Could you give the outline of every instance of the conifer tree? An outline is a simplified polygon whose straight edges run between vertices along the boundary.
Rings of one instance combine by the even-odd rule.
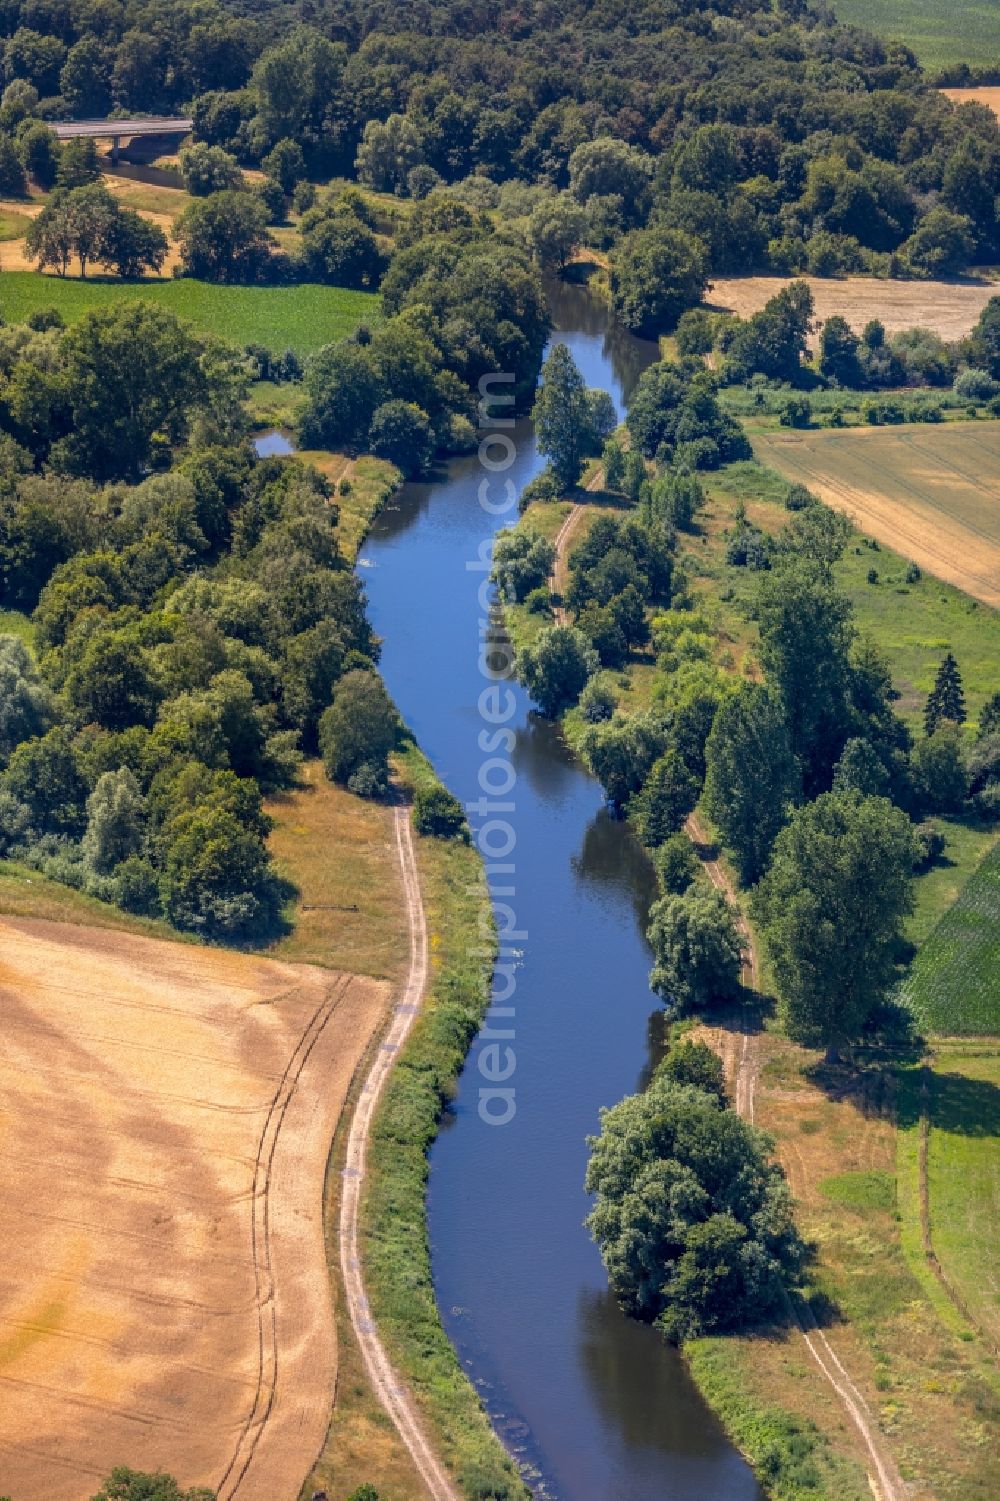
[[[1000,692],[995,692],[985,705],[980,715],[978,740],[984,740],[989,736],[1000,732]]]
[[[967,715],[960,671],[953,655],[950,651],[943,660],[938,670],[934,687],[928,698],[925,710],[925,731],[928,736],[932,735],[943,720],[962,725]]]

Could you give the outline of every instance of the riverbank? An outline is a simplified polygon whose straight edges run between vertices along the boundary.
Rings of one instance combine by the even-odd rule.
[[[416,855],[429,933],[430,979],[422,1011],[397,1059],[376,1112],[369,1144],[366,1191],[359,1211],[361,1258],[372,1317],[392,1363],[413,1395],[435,1452],[465,1495],[524,1501],[528,1494],[497,1437],[441,1323],[431,1273],[426,1208],[428,1157],[470,1046],[487,1010],[495,946],[489,897],[478,852],[460,841],[416,838]],[[372,1391],[344,1305],[338,1267],[337,1229],[346,1127],[342,1127],[331,1154],[325,1195],[328,1253],[336,1287],[343,1370],[327,1442],[303,1495],[318,1488],[345,1494],[366,1481],[399,1501],[424,1501],[425,1487]],[[393,760],[397,783],[407,797],[438,780],[426,759],[412,742]]]
[[[910,1244],[920,1233],[902,1180],[897,1187],[896,1089],[903,1081],[895,1058],[868,1051],[851,1070],[824,1070],[819,1056],[788,1042],[765,1017],[764,1030],[751,1038],[757,1087],[753,1118],[775,1136],[779,1158],[794,1191],[803,1232],[816,1248],[807,1297],[842,1368],[851,1371],[858,1410],[892,1452],[914,1497],[948,1494],[985,1497],[996,1482],[982,1449],[995,1418],[996,1371],[987,1342],[940,1316],[913,1264]],[[855,1417],[850,1418],[819,1365],[823,1350],[803,1345],[794,1327],[694,1342],[685,1353],[698,1385],[773,1496],[860,1497],[868,1493]],[[699,660],[713,660],[722,671],[755,672],[754,643],[731,603],[734,591],[718,589],[724,558],[724,528],[701,514],[690,536],[682,536],[678,557],[696,595],[688,617]],[[519,524],[553,540],[570,535],[578,545],[597,516],[614,512],[598,498],[578,493],[575,513],[562,501],[531,507]],[[963,864],[948,883],[927,878],[914,921],[922,931],[953,897],[952,881],[973,868],[979,845],[957,826],[948,836]],[[625,714],[656,701],[658,669],[651,661],[633,657],[621,672],[604,674]],[[740,1102],[740,1017],[697,1028],[728,1062],[732,1095]],[[547,618],[516,605],[507,609],[510,634],[522,644],[533,639]],[[717,502],[725,477],[708,477],[713,507]],[[954,1215],[948,1215],[941,1235],[954,1247]],[[880,615],[861,606],[864,625],[880,624]],[[582,728],[572,712],[565,723],[570,739]],[[554,574],[565,577],[565,561],[559,559]],[[898,603],[892,629],[902,630]],[[976,629],[975,605],[965,630]],[[724,617],[712,609],[721,593]],[[991,1182],[984,1163],[978,1176]]]
[[[430,930],[431,978],[425,1006],[391,1073],[373,1123],[359,1227],[365,1283],[372,1314],[391,1361],[413,1392],[434,1448],[467,1494],[519,1498],[527,1495],[442,1327],[431,1280],[425,1198],[429,1152],[459,1071],[488,1006],[493,949],[489,899],[479,855],[462,842],[417,837],[414,845]],[[401,983],[404,959],[396,863],[392,855],[391,808],[359,798],[327,782],[319,761],[304,765],[301,788],[268,804],[277,824],[270,843],[281,868],[298,888],[293,931],[280,947],[283,954],[325,963],[349,956],[358,970]],[[327,1441],[302,1494],[329,1487],[348,1491],[369,1482],[403,1501],[424,1501],[425,1486],[372,1388],[345,1305],[338,1240],[343,1162],[353,1105],[370,1065],[371,1052],[355,1076],[350,1101],[331,1149],[324,1194],[327,1251],[337,1315],[341,1369]],[[397,492],[402,478],[394,465],[367,455],[357,459],[325,451],[297,451],[293,456],[317,468],[330,481],[339,510],[338,535],[344,556],[355,560],[372,524]],[[407,798],[437,778],[412,741],[394,760],[395,782]]]

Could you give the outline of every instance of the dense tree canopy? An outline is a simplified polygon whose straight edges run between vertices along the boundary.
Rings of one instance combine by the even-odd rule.
[[[912,829],[908,817],[884,798],[862,797],[855,792],[826,794],[798,809],[776,839],[771,864],[757,892],[755,912],[765,931],[776,976],[785,1023],[792,1035],[805,1042],[823,1045],[834,1051],[858,1038],[876,1005],[884,998],[893,979],[895,954],[903,919],[912,905],[911,880],[914,852]]]
[[[602,1113],[600,1134],[592,1140],[585,1186],[596,1198],[587,1223],[601,1251],[613,1292],[627,1313],[657,1324],[671,1340],[750,1325],[767,1316],[781,1297],[783,1278],[801,1265],[801,1249],[792,1225],[790,1199],[780,1168],[769,1160],[770,1141],[722,1104],[717,1075],[698,1069],[696,1082],[684,1081],[686,1059],[658,1073],[644,1094],[632,1096]]]
[[[724,699],[717,711],[706,746],[705,808],[726,845],[733,851],[742,883],[752,885],[764,873],[772,845],[799,793],[800,773],[794,757],[783,705],[773,689],[757,683],[743,683],[735,694]]]

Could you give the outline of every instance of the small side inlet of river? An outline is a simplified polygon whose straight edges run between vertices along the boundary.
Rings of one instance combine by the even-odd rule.
[[[519,932],[514,1027],[516,1114],[508,1126],[488,1126],[481,1117],[477,1041],[430,1161],[429,1218],[435,1286],[444,1324],[504,1440],[538,1496],[570,1501],[762,1501],[755,1479],[701,1399],[680,1358],[652,1330],[625,1319],[609,1295],[599,1254],[584,1227],[586,1136],[598,1128],[598,1111],[641,1087],[660,1054],[661,1008],[648,988],[649,953],[643,933],[655,886],[651,867],[626,826],[607,815],[600,787],[569,750],[558,727],[539,719],[516,684],[513,810],[507,815],[516,835],[508,883]],[[452,460],[432,482],[408,485],[375,524],[360,556],[374,628],[383,639],[382,671],[392,696],[443,780],[466,803],[482,797],[479,696],[486,683],[479,666],[481,615],[476,596],[484,574],[473,569],[486,539],[517,516],[491,517],[478,500],[484,470],[476,456]],[[579,288],[555,286],[549,295],[556,338],[568,343],[590,386],[610,390],[619,409],[655,350],[611,325],[605,310]],[[515,462],[492,486],[495,497],[511,479],[519,491],[542,467],[529,421],[510,429],[518,450]]]

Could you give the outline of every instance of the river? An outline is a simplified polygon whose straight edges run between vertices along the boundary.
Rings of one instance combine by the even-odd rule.
[[[516,687],[513,810],[512,897],[520,931],[514,1027],[516,1115],[505,1127],[481,1119],[477,1041],[432,1154],[428,1205],[434,1281],[443,1321],[495,1424],[538,1496],[568,1501],[761,1501],[752,1474],[701,1399],[680,1358],[651,1330],[624,1318],[609,1295],[600,1258],[584,1227],[586,1136],[597,1129],[599,1110],[641,1087],[659,1054],[662,1009],[649,989],[645,917],[656,888],[651,867],[626,826],[607,815],[600,787],[570,752],[558,728],[540,719]],[[477,500],[484,471],[474,456],[452,460],[432,482],[408,485],[375,523],[361,554],[373,625],[384,642],[381,666],[389,691],[443,780],[465,802],[481,797],[479,610],[476,597],[483,573],[468,569],[495,528],[516,517],[492,518]],[[590,386],[610,390],[619,411],[641,369],[657,356],[655,349],[610,326],[604,309],[579,288],[557,287],[550,295],[555,334],[570,346]],[[512,430],[518,455],[506,475],[520,489],[542,466],[528,421]]]

